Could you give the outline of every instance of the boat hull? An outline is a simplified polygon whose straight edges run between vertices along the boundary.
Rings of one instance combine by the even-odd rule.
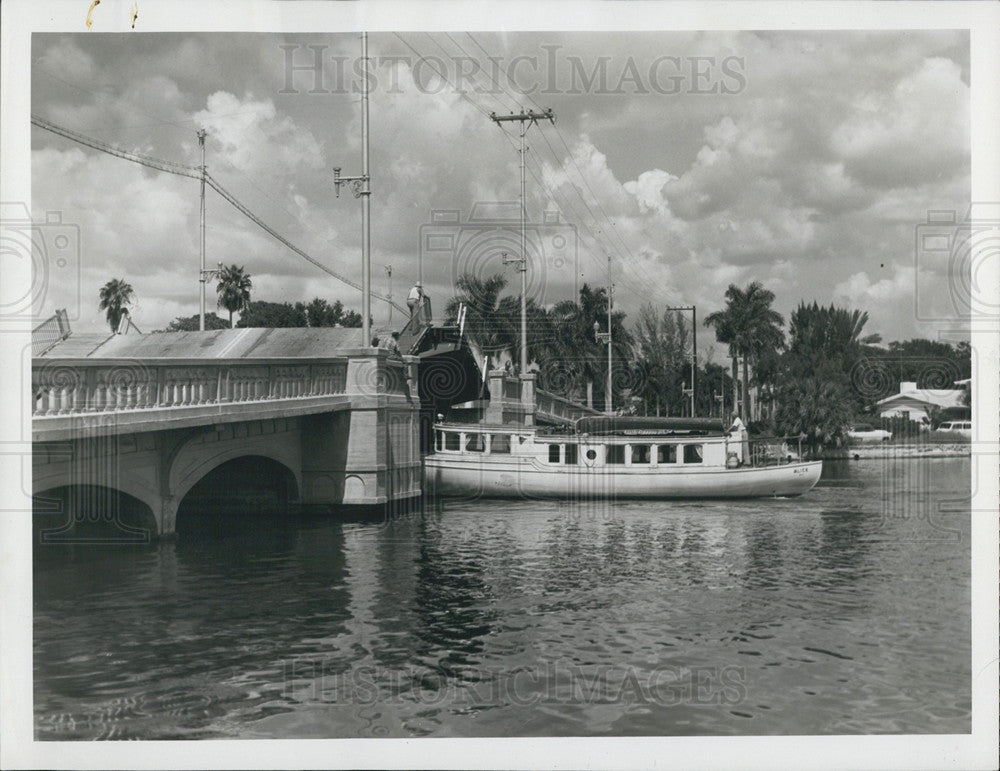
[[[456,458],[430,454],[425,460],[425,477],[429,493],[446,497],[531,498],[585,499],[602,498],[635,498],[658,499],[782,497],[800,495],[810,490],[820,478],[822,461],[801,462],[770,466],[680,468],[588,467],[584,466],[553,468],[544,466],[533,459]]]

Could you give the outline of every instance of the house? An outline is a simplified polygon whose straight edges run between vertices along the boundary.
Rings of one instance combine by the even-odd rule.
[[[915,382],[900,382],[900,392],[877,401],[877,409],[881,418],[904,416],[916,422],[929,422],[931,411],[956,408],[968,412],[969,408],[965,405],[963,398],[970,381],[966,380],[955,384],[966,387],[953,389],[920,389]]]

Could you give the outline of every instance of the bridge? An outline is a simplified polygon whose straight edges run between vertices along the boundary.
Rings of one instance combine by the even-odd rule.
[[[218,492],[253,511],[261,502],[363,508],[402,507],[422,495],[422,445],[439,410],[496,423],[566,423],[595,410],[535,388],[535,373],[513,377],[499,369],[481,375],[479,354],[456,326],[424,324],[419,333],[404,339],[407,352],[362,345],[361,330],[336,328],[245,329],[118,335],[71,335],[58,316],[33,336],[32,390],[33,486],[36,513],[52,510],[54,527],[41,532],[41,538],[87,540],[81,533],[96,517],[115,527],[114,537],[141,540],[175,534],[179,516],[205,505],[205,495],[214,488],[217,497],[207,506],[219,508]],[[247,486],[256,490],[257,500],[247,500]]]
[[[289,481],[287,498],[304,504],[378,506],[420,496],[422,469],[418,440],[417,358],[361,345],[360,329],[246,329],[119,336],[70,336],[52,343],[38,339],[32,370],[33,495],[43,502],[51,492],[83,487],[118,491],[145,505],[144,524],[122,523],[122,529],[162,536],[174,533],[179,509],[192,488],[214,470],[237,459],[256,458],[261,474],[286,473]]]

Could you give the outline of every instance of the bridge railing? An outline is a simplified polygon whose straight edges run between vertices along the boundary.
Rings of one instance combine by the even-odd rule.
[[[543,389],[533,388],[536,411],[548,416],[560,418],[570,421],[589,415],[596,415],[600,412],[583,404]],[[503,399],[512,402],[518,402],[521,398],[521,382],[519,378],[505,375],[503,379]]]
[[[348,383],[348,360],[343,359],[297,364],[255,361],[181,364],[169,361],[100,361],[36,360],[32,369],[33,417],[81,413],[152,409],[292,399],[343,394],[405,393],[406,379],[403,362],[372,356],[373,360],[356,383]]]
[[[545,415],[564,419],[571,422],[583,416],[599,414],[596,410],[542,389],[536,389],[535,393],[536,407],[538,413],[544,413]]]

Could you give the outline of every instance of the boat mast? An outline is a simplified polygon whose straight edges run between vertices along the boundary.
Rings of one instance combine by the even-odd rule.
[[[521,274],[520,329],[520,374],[525,375],[527,370],[526,313],[526,275],[527,269],[526,236],[525,166],[525,148],[524,139],[529,127],[541,119],[547,119],[554,124],[554,115],[551,109],[546,109],[542,112],[528,111],[499,117],[494,111],[489,117],[498,124],[505,121],[517,121],[521,122],[520,137],[520,241],[521,252],[520,258],[511,262],[518,261]]]

